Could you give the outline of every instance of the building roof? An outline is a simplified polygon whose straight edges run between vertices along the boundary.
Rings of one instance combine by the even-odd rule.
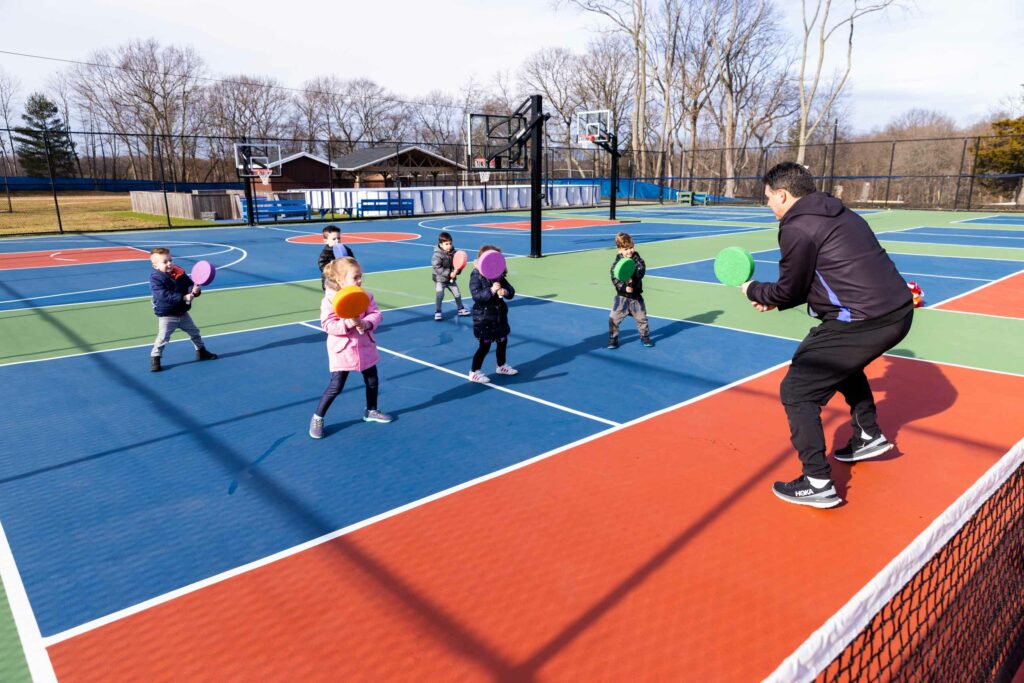
[[[465,168],[464,164],[458,163],[417,145],[404,145],[398,148],[392,145],[386,145],[356,150],[335,160],[335,168],[346,171],[353,172],[361,170],[368,167],[380,165],[387,160],[395,158],[400,154],[406,154],[414,151],[438,161],[443,165],[461,168]]]
[[[268,164],[268,167],[273,168],[295,160],[301,157],[305,157],[315,161],[324,165],[330,165],[336,170],[343,170],[335,163],[330,163],[325,159],[316,155],[306,152],[301,152],[282,158],[277,161]]]

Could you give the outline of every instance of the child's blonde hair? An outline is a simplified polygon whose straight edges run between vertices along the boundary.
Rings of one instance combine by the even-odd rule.
[[[620,249],[634,248],[634,242],[632,238],[628,233],[622,232],[617,232],[615,239],[616,247]]]
[[[335,289],[341,289],[341,284],[347,274],[353,271],[362,269],[355,258],[345,256],[332,261],[324,267],[323,272],[325,280],[331,283]]]

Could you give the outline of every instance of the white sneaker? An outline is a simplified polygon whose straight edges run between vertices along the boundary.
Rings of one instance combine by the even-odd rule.
[[[439,321],[443,319],[442,315],[439,311],[434,314],[434,320]]]
[[[468,376],[471,381],[481,383],[489,383],[490,379],[487,375],[479,371],[470,371]]]
[[[518,375],[518,370],[511,366],[507,364],[503,365],[497,366],[496,371],[498,374],[509,375]]]

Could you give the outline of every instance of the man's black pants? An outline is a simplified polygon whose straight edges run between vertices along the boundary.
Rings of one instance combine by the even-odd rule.
[[[811,330],[794,353],[791,365],[780,386],[780,397],[788,418],[792,443],[799,455],[805,476],[823,479],[830,479],[830,467],[826,459],[824,434],[820,417],[821,407],[827,404],[837,391],[843,395],[850,408],[854,427],[874,435],[879,434],[874,399],[863,368],[904,339],[910,330],[914,308],[909,305],[878,319],[848,323],[828,321]]]

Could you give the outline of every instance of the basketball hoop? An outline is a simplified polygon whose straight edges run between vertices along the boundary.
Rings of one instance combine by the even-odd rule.
[[[478,175],[480,182],[485,184],[488,183],[491,175],[489,171],[478,171]],[[475,158],[475,166],[487,166],[494,167],[494,161],[489,162],[489,164],[485,158]]]
[[[252,170],[255,175],[264,186],[269,186],[273,172],[273,169],[269,168],[253,168]]]

